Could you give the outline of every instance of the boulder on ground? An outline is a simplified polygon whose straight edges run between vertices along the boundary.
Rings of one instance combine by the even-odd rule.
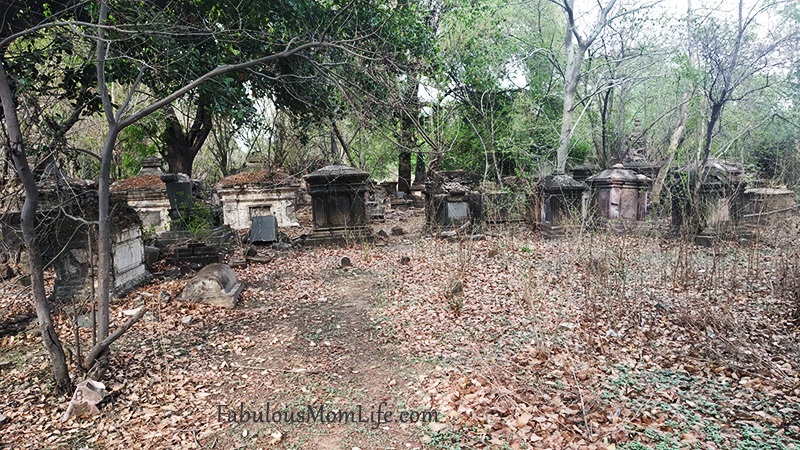
[[[225,307],[231,309],[235,307],[239,296],[245,284],[238,280],[236,275],[229,265],[219,263],[215,263],[206,266],[195,275],[188,283],[180,295],[180,300],[193,300],[209,304]]]

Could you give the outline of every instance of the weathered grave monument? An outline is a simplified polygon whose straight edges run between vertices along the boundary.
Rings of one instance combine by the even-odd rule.
[[[340,243],[350,239],[362,240],[371,238],[371,233],[368,227],[369,219],[365,197],[368,189],[367,182],[369,176],[367,172],[347,166],[339,165],[330,165],[305,176],[312,200],[312,209],[314,230],[312,234],[306,241],[306,245],[319,245],[329,243]]]
[[[647,211],[647,193],[648,177],[625,168],[622,164],[617,164],[610,168],[590,177],[586,181],[592,190],[589,212],[595,224],[620,232],[630,231],[638,227],[644,219]]]

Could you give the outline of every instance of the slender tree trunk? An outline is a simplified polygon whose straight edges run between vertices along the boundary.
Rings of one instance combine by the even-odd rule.
[[[654,204],[658,204],[660,200],[660,195],[662,190],[668,173],[677,151],[678,146],[682,139],[683,134],[685,130],[688,111],[688,102],[690,95],[687,90],[683,96],[679,112],[679,121],[678,125],[671,135],[670,143],[667,152],[667,160],[661,168],[654,182],[652,191],[650,197],[650,202]]]
[[[98,235],[97,300],[98,322],[98,340],[102,341],[109,336],[110,320],[109,309],[112,273],[111,272],[111,234],[110,205],[110,176],[111,158],[118,134],[117,125],[111,125],[108,130],[108,134],[104,145],[98,178],[98,201],[99,205],[98,224]],[[97,360],[98,367],[92,368],[92,378],[97,380],[101,379],[107,369],[108,359],[104,357]],[[103,357],[108,352],[105,348]]]
[[[28,163],[14,100],[4,68],[4,61],[0,60],[0,98],[2,102],[6,128],[9,141],[9,152],[25,192],[25,198],[21,213],[21,225],[23,237],[29,257],[32,290],[35,308],[44,345],[50,357],[55,383],[55,391],[60,394],[71,392],[72,385],[62,345],[53,325],[49,304],[45,292],[42,255],[39,250],[35,222],[36,213],[38,208],[38,189],[32,172]]]
[[[707,123],[706,131],[703,143],[702,158],[699,168],[700,172],[704,168],[709,159],[713,135],[714,128],[720,118],[723,105],[721,102],[712,103],[711,114]]]
[[[416,130],[414,121],[419,115],[419,105],[418,96],[419,84],[416,74],[409,74],[407,90],[404,94],[404,103],[401,112],[401,128],[400,143],[404,148],[400,148],[398,164],[398,192],[404,192],[409,193],[412,180],[412,176],[411,159],[412,151],[416,146]]]
[[[581,68],[585,54],[585,50],[582,46],[573,44],[572,28],[568,28],[565,41],[567,52],[567,66],[565,74],[564,97],[564,102],[562,116],[562,124],[557,152],[557,158],[556,173],[565,173],[566,164],[570,148],[570,143],[573,132],[573,122],[575,107],[575,97],[576,97]]]

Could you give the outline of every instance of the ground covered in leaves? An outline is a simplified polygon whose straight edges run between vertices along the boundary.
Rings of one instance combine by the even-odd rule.
[[[235,270],[247,284],[238,309],[230,310],[175,300],[187,279],[149,284],[113,304],[114,319],[121,324],[125,311],[144,303],[152,311],[113,347],[107,397],[99,417],[59,422],[68,400],[51,395],[47,358],[33,325],[27,290],[7,284],[0,301],[0,413],[10,418],[0,429],[0,448],[113,448],[462,449],[485,448],[713,449],[792,449],[800,445],[800,331],[796,322],[798,265],[796,228],[783,228],[752,243],[700,248],[678,239],[583,233],[548,242],[521,226],[508,225],[484,231],[482,240],[445,240],[419,233],[394,233],[386,242],[277,252],[270,262]],[[232,423],[219,415],[219,405],[246,410],[303,410],[308,404],[334,411],[373,411],[383,402],[392,411],[438,410],[441,423],[336,424]],[[67,314],[57,315],[58,329],[71,353],[76,351]],[[398,224],[409,230],[419,228],[409,219]]]

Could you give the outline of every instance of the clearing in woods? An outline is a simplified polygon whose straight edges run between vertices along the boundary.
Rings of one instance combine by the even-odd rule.
[[[175,300],[186,279],[149,284],[114,304],[114,318],[123,321],[122,311],[144,301],[152,311],[113,347],[108,397],[99,417],[58,422],[67,402],[49,394],[49,366],[39,338],[24,322],[32,317],[25,289],[4,287],[0,349],[0,412],[11,419],[2,428],[2,448],[112,448],[459,449],[488,448],[701,449],[795,448],[800,442],[800,348],[796,315],[797,250],[784,230],[748,245],[728,244],[706,249],[680,241],[599,233],[578,234],[559,241],[542,241],[535,233],[510,227],[487,232],[483,240],[445,240],[419,234],[389,237],[389,242],[275,252],[273,261],[235,270],[247,284],[238,309],[228,310]],[[402,411],[437,410],[441,424],[231,423],[233,411],[301,411],[316,410],[346,412],[361,407],[364,418],[381,406],[397,419]],[[60,336],[71,336],[66,315],[57,316]],[[161,290],[171,293],[173,300],[159,301]],[[342,267],[342,257],[350,258],[351,266]]]

